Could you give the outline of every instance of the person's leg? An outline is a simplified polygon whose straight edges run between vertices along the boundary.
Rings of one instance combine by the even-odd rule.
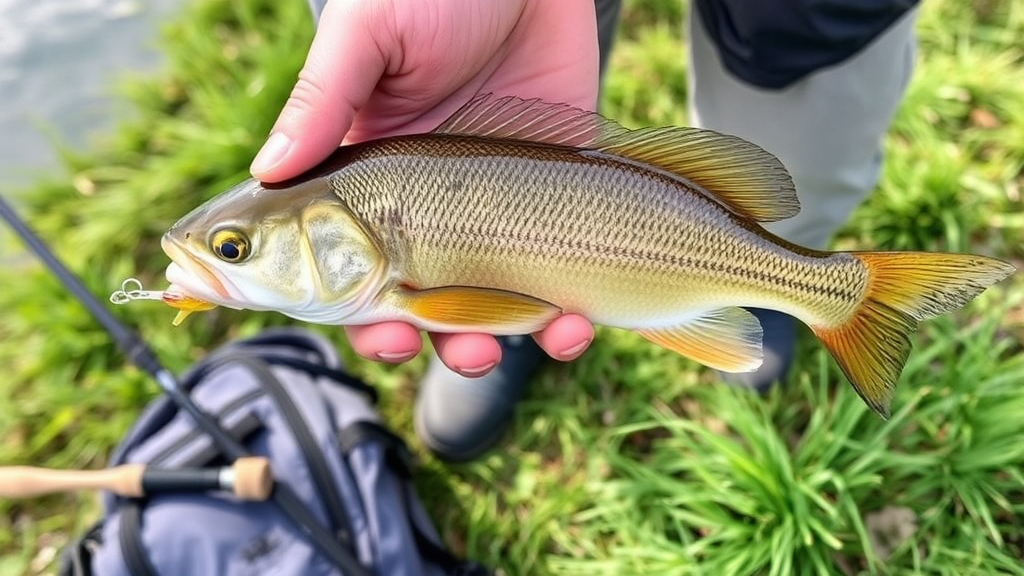
[[[600,77],[603,82],[614,43],[614,39],[617,29],[621,6],[621,0],[595,0],[595,4],[597,16],[598,34],[600,62]]]
[[[881,143],[912,73],[915,44],[913,11],[904,16],[862,50],[837,65],[821,69],[781,90],[764,90],[741,81],[725,69],[697,14],[694,2],[689,20],[690,48],[690,117],[692,125],[742,137],[775,154],[792,174],[802,209],[796,217],[766,226],[770,231],[792,242],[811,248],[824,249],[830,238],[877,183],[882,159]],[[790,317],[770,311],[755,311],[765,328],[765,366],[751,374],[726,375],[726,380],[762,389],[786,375],[792,357],[795,337],[794,321]]]
[[[318,23],[320,16],[322,13],[327,0],[307,0],[311,13],[313,17],[314,25]]]
[[[500,437],[511,418],[515,404],[521,399],[527,383],[535,374],[544,361],[545,355],[529,336],[498,338],[502,348],[502,362],[484,377],[470,379],[463,377],[449,370],[435,357],[420,384],[414,414],[414,423],[417,433],[424,445],[441,458],[451,461],[465,461],[476,457],[491,447]],[[602,79],[606,66],[617,23],[621,0],[595,0],[599,33]]]
[[[512,417],[515,405],[521,399],[527,384],[544,360],[544,353],[529,336],[499,337],[502,353],[502,361],[487,374],[478,378],[466,378],[450,370],[435,357],[420,382],[414,412],[414,427],[422,443],[441,459],[453,462],[463,462],[477,457],[496,443]]]

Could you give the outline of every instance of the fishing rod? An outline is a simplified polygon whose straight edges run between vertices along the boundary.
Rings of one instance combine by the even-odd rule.
[[[24,223],[4,197],[0,194],[0,215],[28,247],[33,251],[113,338],[118,349],[136,366],[151,375],[168,397],[194,420],[199,428],[209,435],[215,444],[230,461],[250,456],[245,447],[226,432],[215,419],[201,409],[181,386],[176,377],[162,365],[156,355],[139,335],[127,327],[102,305],[75,275],[58,259],[41,239]],[[322,526],[288,485],[275,482],[269,498],[277,503],[284,513],[329,559],[349,576],[371,576],[369,572]]]

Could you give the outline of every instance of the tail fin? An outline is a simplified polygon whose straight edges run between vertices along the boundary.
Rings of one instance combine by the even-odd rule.
[[[871,408],[884,418],[890,417],[889,406],[895,386],[911,349],[910,335],[922,320],[961,308],[988,287],[1012,274],[1016,269],[1011,265],[996,259],[973,255],[902,252],[865,252],[851,254],[864,264],[868,271],[868,285],[864,300],[845,323],[837,327],[810,327],[829,350],[857,392]]]

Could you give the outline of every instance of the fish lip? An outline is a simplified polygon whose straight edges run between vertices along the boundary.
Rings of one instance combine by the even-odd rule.
[[[230,300],[230,294],[221,279],[205,264],[193,256],[182,246],[180,242],[167,233],[161,239],[161,247],[174,264],[184,271],[198,277],[203,284],[213,290],[218,297],[225,301]],[[174,282],[169,277],[169,281]]]

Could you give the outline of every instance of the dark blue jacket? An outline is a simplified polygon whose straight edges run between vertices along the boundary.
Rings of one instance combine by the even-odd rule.
[[[867,45],[916,4],[919,0],[695,0],[705,29],[717,47],[727,69],[741,79],[756,86],[772,89],[783,88],[816,70],[839,62],[853,55]]]

